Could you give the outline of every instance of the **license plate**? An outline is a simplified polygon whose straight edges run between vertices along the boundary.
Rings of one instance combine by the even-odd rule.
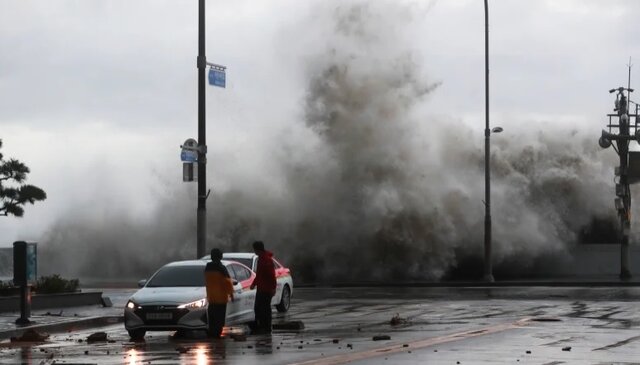
[[[146,319],[149,320],[171,320],[172,318],[172,313],[147,313],[146,315]]]

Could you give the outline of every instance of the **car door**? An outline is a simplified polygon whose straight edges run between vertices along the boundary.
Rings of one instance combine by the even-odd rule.
[[[242,292],[242,287],[238,279],[237,275],[233,269],[233,264],[227,265],[227,270],[231,279],[233,283],[234,296],[235,300],[231,301],[227,305],[226,316],[227,322],[236,321],[241,314],[242,310],[239,301],[239,297]]]
[[[237,305],[238,317],[244,320],[245,319],[253,314],[253,301],[255,297],[255,291],[250,289],[251,281],[251,271],[242,265],[237,263],[233,263],[229,265],[235,275],[237,282],[237,287],[234,287],[235,291],[235,301]],[[252,296],[251,292],[254,292]]]

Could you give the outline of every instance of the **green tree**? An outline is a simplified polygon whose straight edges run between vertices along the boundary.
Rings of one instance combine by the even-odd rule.
[[[5,216],[12,215],[18,217],[22,217],[24,213],[23,206],[27,203],[33,204],[37,201],[42,201],[46,199],[46,193],[41,188],[24,183],[30,170],[25,164],[15,159],[4,160],[0,151],[0,216]],[[2,146],[2,140],[0,140],[0,149]]]

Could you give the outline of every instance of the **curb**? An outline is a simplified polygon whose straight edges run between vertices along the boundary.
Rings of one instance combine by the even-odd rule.
[[[24,332],[28,330],[34,330],[42,332],[53,333],[66,332],[80,330],[95,327],[101,327],[124,322],[124,316],[98,316],[96,317],[90,317],[63,322],[47,324],[36,324],[4,331],[0,331],[0,340],[9,339],[7,338],[20,336]]]
[[[66,308],[80,306],[103,304],[103,293],[100,291],[87,291],[85,292],[49,294],[32,294],[32,300],[31,309],[36,310],[56,308]],[[20,308],[20,296],[8,296],[6,297],[0,297],[0,312],[10,312]]]

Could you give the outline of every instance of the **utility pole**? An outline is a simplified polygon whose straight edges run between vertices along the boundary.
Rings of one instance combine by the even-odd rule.
[[[628,63],[629,75],[627,88],[621,87],[609,90],[610,93],[617,92],[614,110],[616,114],[608,114],[609,120],[608,131],[603,130],[599,142],[600,147],[605,148],[612,146],[612,141],[615,141],[614,150],[618,153],[620,166],[615,169],[615,174],[618,178],[616,185],[616,194],[615,205],[620,221],[621,238],[620,272],[619,277],[624,280],[632,277],[629,265],[629,242],[631,211],[631,199],[630,184],[640,181],[637,172],[639,167],[637,162],[630,158],[629,143],[633,140],[640,141],[640,132],[637,127],[638,114],[632,115],[635,119],[635,123],[631,126],[629,113],[630,99],[630,93],[634,90],[630,88],[631,63]],[[618,118],[618,124],[612,124],[612,118]],[[612,133],[612,128],[618,128],[618,134]],[[629,133],[631,129],[635,129],[634,134]],[[630,152],[636,155],[637,152]]]
[[[484,233],[484,280],[490,283],[494,281],[492,270],[492,225],[491,218],[490,185],[490,135],[491,133],[489,119],[489,31],[488,0],[484,0],[485,30],[485,119],[486,123],[485,132],[485,206]]]
[[[198,167],[198,189],[197,212],[197,258],[203,257],[206,253],[206,201],[207,197],[206,188],[206,119],[205,96],[205,83],[206,85],[205,73],[207,64],[205,53],[205,0],[199,0],[199,24],[198,29],[199,39],[197,65],[198,71],[198,157],[197,161]]]

